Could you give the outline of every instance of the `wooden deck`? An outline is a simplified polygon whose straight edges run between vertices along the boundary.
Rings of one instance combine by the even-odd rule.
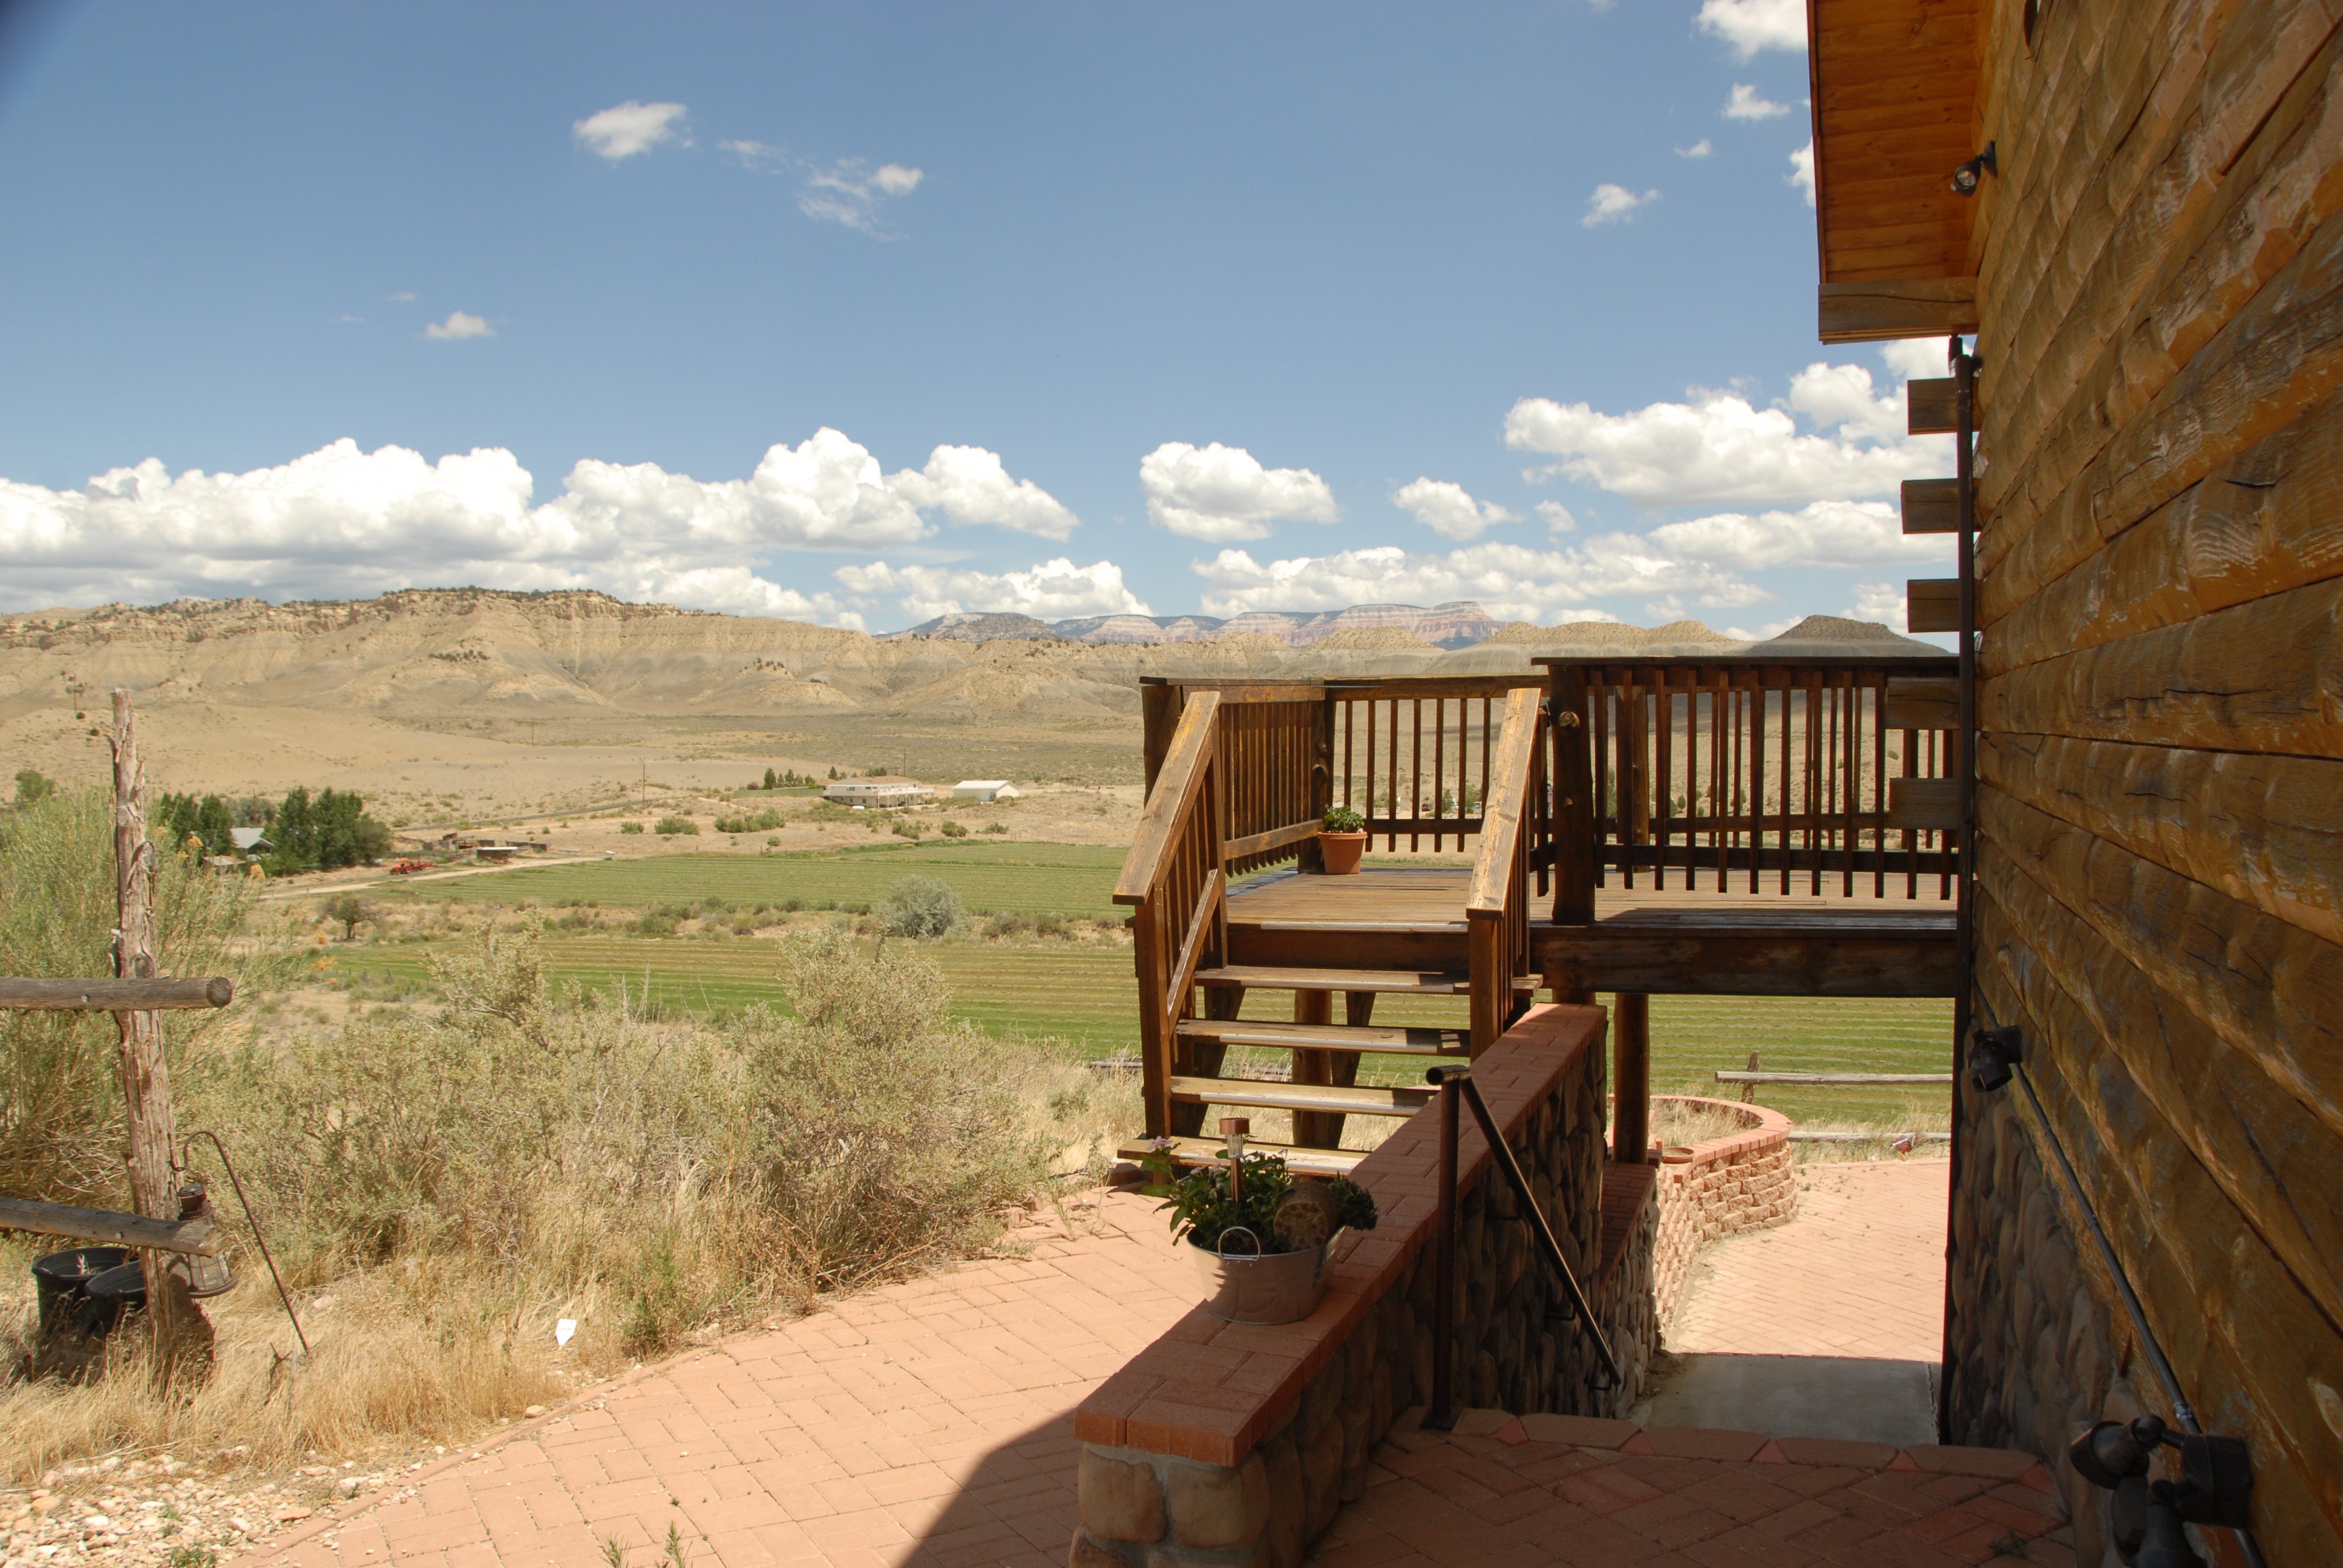
[[[1953,994],[1954,905],[1936,898],[1875,897],[1859,882],[1856,892],[1792,893],[1606,888],[1598,890],[1594,926],[1557,926],[1541,914],[1531,918],[1531,946],[1548,984],[1572,989],[1652,993],[1840,996],[1938,996]],[[1353,876],[1331,877],[1281,869],[1232,886],[1227,901],[1232,963],[1270,965],[1323,962],[1329,937],[1339,941],[1343,966],[1463,970],[1469,933],[1464,910],[1469,868],[1370,866]]]

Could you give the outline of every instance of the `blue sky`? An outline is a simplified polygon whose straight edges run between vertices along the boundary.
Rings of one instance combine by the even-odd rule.
[[[14,31],[0,77],[0,609],[188,596],[348,597],[403,585],[588,586],[631,597],[891,629],[947,608],[1177,613],[1473,598],[1522,619],[1695,618],[1750,630],[1854,608],[1900,627],[1903,578],[1937,573],[1943,543],[1901,538],[1890,505],[1897,479],[1950,471],[1948,443],[1901,436],[1900,379],[1942,349],[1824,350],[1814,341],[1815,218],[1793,161],[1808,139],[1802,0],[1559,0],[1527,5],[153,6],[53,5]]]

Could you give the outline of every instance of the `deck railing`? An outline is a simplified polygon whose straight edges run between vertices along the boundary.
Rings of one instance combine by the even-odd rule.
[[[1537,819],[1549,793],[1545,787],[1547,752],[1539,691],[1519,688],[1506,694],[1495,745],[1483,755],[1488,783],[1477,859],[1466,893],[1471,1005],[1471,1049],[1475,1057],[1493,1044],[1513,1020],[1516,977],[1530,972],[1529,927]]]
[[[1681,658],[1548,659],[1558,740],[1563,877],[1554,919],[1592,919],[1586,890],[1602,885],[1752,892],[1951,897],[1956,858],[1952,769],[1956,659],[1802,658],[1773,659]]]
[[[1225,896],[1227,881],[1222,831],[1228,790],[1220,742],[1222,701],[1216,691],[1192,692],[1170,734],[1131,850],[1112,896],[1115,902],[1131,907],[1141,1018],[1142,1092],[1150,1137],[1171,1133],[1169,1097],[1181,1019],[1186,1016],[1198,969],[1216,965],[1227,950]]]
[[[1334,780],[1331,799],[1361,811],[1383,853],[1461,852],[1466,837],[1483,831],[1484,808],[1493,786],[1493,767],[1506,706],[1513,693],[1544,687],[1542,675],[1367,679],[1329,682],[1326,688]]]

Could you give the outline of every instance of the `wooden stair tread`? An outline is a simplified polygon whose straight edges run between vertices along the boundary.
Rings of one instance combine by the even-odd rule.
[[[1374,1053],[1429,1056],[1469,1054],[1469,1033],[1463,1030],[1411,1027],[1324,1025],[1252,1020],[1182,1020],[1176,1028],[1181,1038],[1270,1049],[1312,1049]]]
[[[1470,976],[1443,971],[1232,965],[1197,971],[1195,983],[1210,986],[1239,986],[1256,989],[1281,989],[1363,992],[1469,995]],[[1517,991],[1534,990],[1540,982],[1535,975],[1513,976],[1513,989]]]
[[[1428,1087],[1351,1087],[1253,1080],[1174,1076],[1169,1082],[1170,1097],[1172,1101],[1298,1111],[1407,1117],[1430,1101],[1434,1091]]]
[[[1249,1139],[1246,1145],[1248,1152],[1280,1154],[1284,1157],[1288,1170],[1298,1174],[1326,1176],[1349,1174],[1366,1156],[1364,1151],[1297,1147]],[[1175,1163],[1186,1165],[1210,1164],[1225,1158],[1225,1141],[1198,1137],[1175,1137],[1169,1140],[1172,1147],[1168,1151]],[[1151,1141],[1141,1139],[1124,1144],[1117,1151],[1118,1159],[1137,1161],[1151,1152]]]

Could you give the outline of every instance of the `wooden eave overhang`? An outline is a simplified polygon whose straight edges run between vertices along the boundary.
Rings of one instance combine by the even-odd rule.
[[[1966,333],[1976,327],[1971,226],[1977,203],[1950,189],[1953,170],[1976,152],[1980,46],[1988,0],[1807,0],[1814,159],[1820,271],[1819,330],[1825,344]]]

